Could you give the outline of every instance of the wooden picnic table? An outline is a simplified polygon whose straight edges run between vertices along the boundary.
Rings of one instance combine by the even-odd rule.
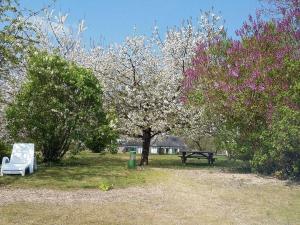
[[[182,155],[178,156],[181,158],[183,164],[186,164],[187,159],[190,158],[198,158],[196,159],[206,158],[208,160],[208,164],[211,165],[213,165],[215,158],[213,157],[214,153],[209,151],[181,151],[180,154]]]

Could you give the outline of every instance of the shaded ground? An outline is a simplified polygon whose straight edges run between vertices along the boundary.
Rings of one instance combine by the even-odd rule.
[[[300,187],[296,185],[289,186],[284,182],[269,178],[265,178],[250,174],[224,173],[217,169],[199,168],[180,169],[158,168],[153,170],[159,173],[167,174],[166,178],[162,181],[147,185],[113,190],[108,192],[103,192],[96,190],[74,190],[70,191],[31,188],[27,189],[20,189],[5,187],[0,188],[0,224],[146,224],[185,224],[189,225],[202,224],[300,224]]]
[[[82,152],[81,154],[74,157],[70,157],[61,161],[60,163],[54,163],[50,165],[42,164],[38,164],[38,171],[32,175],[23,177],[19,176],[8,176],[0,177],[0,187],[33,188],[47,188],[64,190],[75,189],[94,189],[98,187],[100,183],[105,182],[113,184],[115,188],[122,188],[152,183],[158,181],[164,177],[161,171],[149,170],[127,170],[127,161],[129,157],[127,154],[121,154],[115,155],[107,154],[103,155],[98,153]]]

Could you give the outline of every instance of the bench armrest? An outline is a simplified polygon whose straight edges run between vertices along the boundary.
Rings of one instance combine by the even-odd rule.
[[[8,161],[10,161],[8,157],[3,157],[2,160],[2,165],[4,165],[5,164],[10,162]]]
[[[3,176],[3,169],[5,164],[9,163],[9,161],[10,161],[8,157],[3,157],[2,160],[1,168],[0,172],[0,176]]]

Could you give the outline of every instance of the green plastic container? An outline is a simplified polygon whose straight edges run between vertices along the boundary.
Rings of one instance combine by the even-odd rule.
[[[131,169],[135,169],[136,167],[136,151],[130,151],[130,158],[128,162],[128,168]]]

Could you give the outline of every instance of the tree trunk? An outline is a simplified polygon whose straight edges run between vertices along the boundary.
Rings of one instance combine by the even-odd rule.
[[[148,165],[148,159],[150,147],[151,137],[151,128],[146,128],[148,129],[143,130],[143,134],[142,138],[143,142],[143,148],[141,158],[141,162],[140,160],[139,166],[146,165]]]
[[[199,151],[202,151],[202,147],[200,143],[200,139],[199,141],[193,141],[195,142],[197,146]]]

